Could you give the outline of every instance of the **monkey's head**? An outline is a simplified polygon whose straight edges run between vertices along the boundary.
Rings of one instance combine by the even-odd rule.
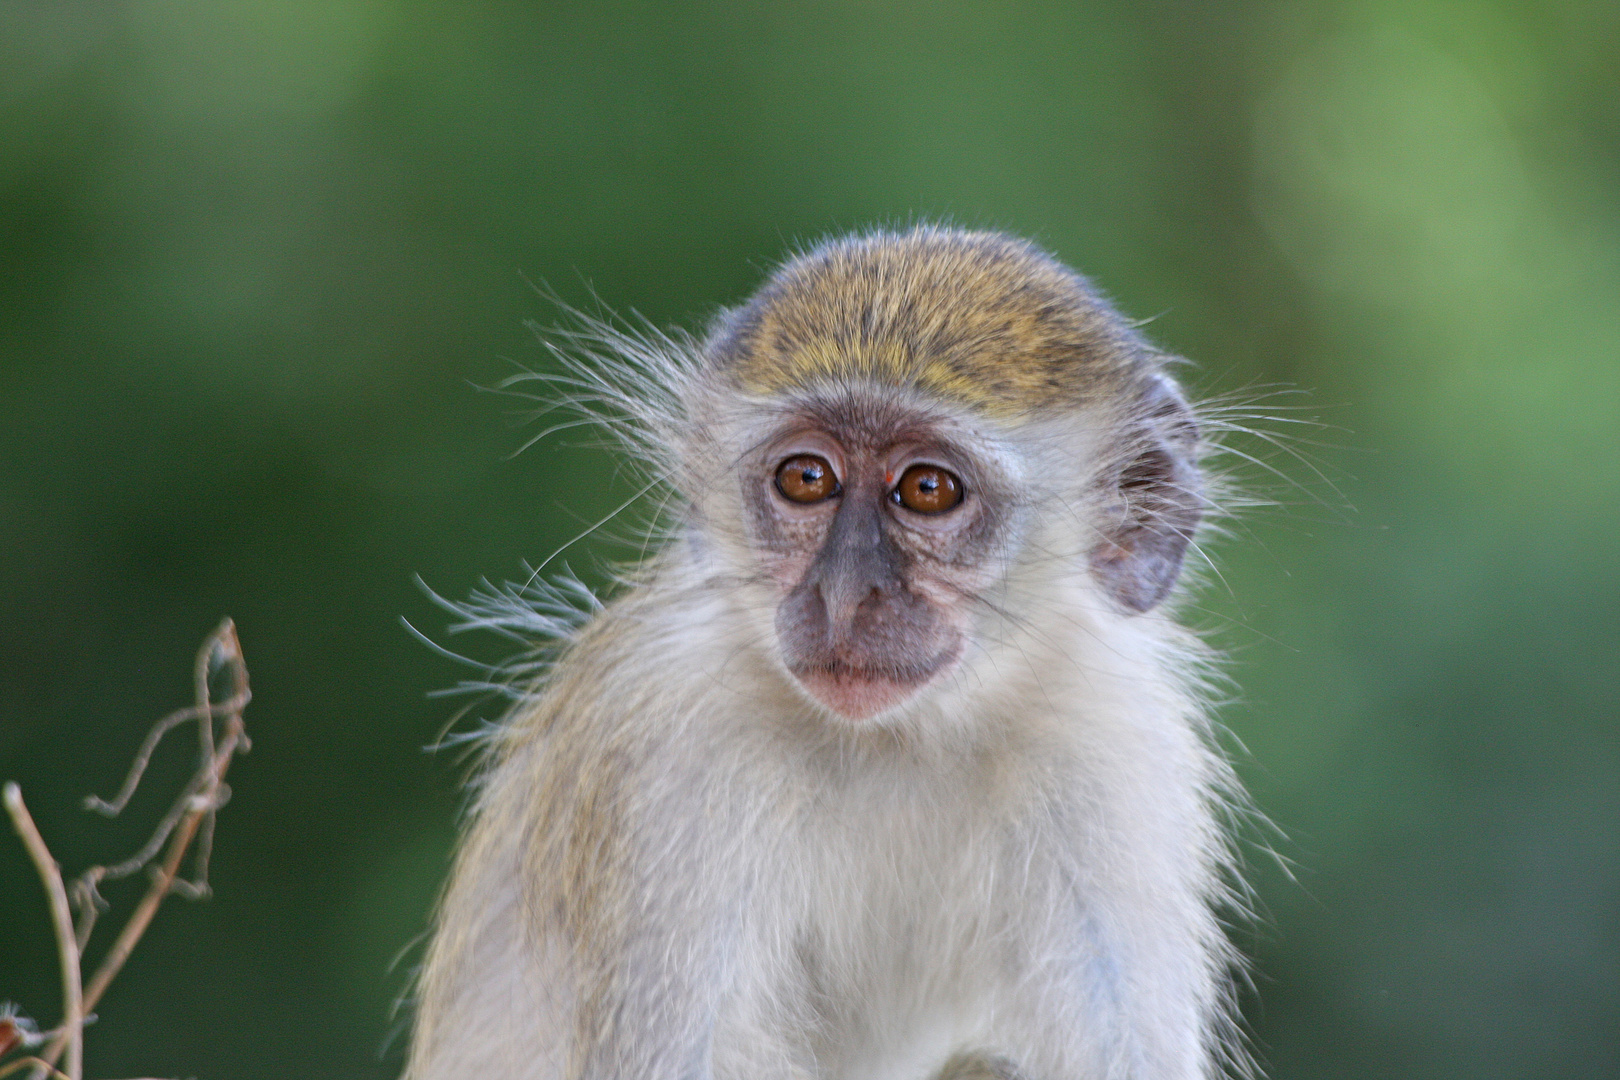
[[[708,410],[738,461],[746,558],[771,597],[778,657],[804,692],[841,718],[864,720],[901,705],[954,669],[975,649],[1019,568],[1037,564],[1080,582],[1117,616],[1140,614],[1160,604],[1174,584],[1202,506],[1197,427],[1156,352],[1077,275],[1029,243],[998,234],[923,227],[902,234],[876,233],[829,242],[781,266],[748,304],[726,315],[705,347],[705,370],[744,409]]]

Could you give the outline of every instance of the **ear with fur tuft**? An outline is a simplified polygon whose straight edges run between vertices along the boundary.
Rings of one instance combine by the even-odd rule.
[[[1111,477],[1107,499],[1112,505],[1111,521],[1103,528],[1103,537],[1090,554],[1091,569],[1108,593],[1125,609],[1138,613],[1149,611],[1167,596],[1178,578],[1185,551],[1202,516],[1204,502],[1202,479],[1196,464],[1198,429],[1193,413],[1171,380],[1157,375],[1138,398],[1134,410],[1134,437],[1129,444],[1134,452]]]

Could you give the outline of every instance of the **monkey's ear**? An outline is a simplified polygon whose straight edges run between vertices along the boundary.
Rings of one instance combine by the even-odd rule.
[[[1090,565],[1099,582],[1120,605],[1131,612],[1146,612],[1162,601],[1176,583],[1187,547],[1202,516],[1204,501],[1202,480],[1196,464],[1198,428],[1192,411],[1169,378],[1155,377],[1134,403],[1133,435],[1126,441],[1130,451],[1106,482],[1101,538],[1090,554]]]

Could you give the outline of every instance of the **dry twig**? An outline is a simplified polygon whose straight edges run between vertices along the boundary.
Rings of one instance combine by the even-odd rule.
[[[29,1080],[82,1080],[82,1044],[84,1024],[152,921],[163,900],[173,891],[192,899],[208,896],[207,874],[216,812],[230,796],[223,780],[234,754],[250,749],[241,714],[251,697],[248,676],[233,622],[227,618],[203,644],[194,663],[194,704],[166,716],[153,725],[136,756],[123,785],[111,802],[90,796],[86,807],[111,816],[120,812],[132,796],[159,741],[172,727],[195,719],[199,729],[199,759],[197,769],[147,841],[133,856],[113,865],[90,867],[67,890],[56,862],[34,824],[15,782],[4,785],[4,804],[47,889],[63,981],[63,1018],[40,1055],[0,1062],[0,1078],[30,1067]],[[81,986],[81,957],[98,917],[108,907],[97,888],[102,881],[126,877],[146,868],[153,881],[88,983]],[[218,703],[211,701],[210,682],[221,669],[228,670],[231,695]],[[180,877],[180,869],[195,839],[191,880]],[[25,1044],[18,1040],[0,1049],[0,1057]],[[56,1068],[65,1053],[64,1069]],[[78,918],[70,910],[70,896]]]
[[[79,948],[67,897],[59,867],[37,829],[22,799],[17,783],[7,782],[3,789],[4,804],[45,886],[58,948],[63,990],[63,1015],[62,1030],[66,1035],[67,1073],[74,1080],[82,1076],[82,1034],[84,1011]]]

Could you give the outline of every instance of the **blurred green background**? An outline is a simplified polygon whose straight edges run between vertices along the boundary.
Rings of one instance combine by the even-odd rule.
[[[0,0],[0,778],[16,778],[69,871],[127,852],[188,766],[189,742],[170,747],[129,822],[105,823],[76,808],[82,794],[113,790],[148,721],[187,700],[191,652],[224,613],[237,618],[258,695],[247,715],[257,746],[232,772],[208,904],[171,902],[104,1003],[87,1045],[91,1076],[392,1077],[400,1065],[392,1008],[446,862],[463,765],[423,751],[457,706],[425,695],[464,674],[403,631],[401,615],[442,639],[446,620],[412,584],[415,573],[449,597],[548,554],[624,491],[608,455],[553,439],[508,460],[527,435],[503,400],[469,388],[547,361],[522,322],[556,317],[525,279],[687,327],[746,295],[774,258],[828,231],[927,218],[1024,232],[1091,275],[1166,346],[1198,361],[1189,378],[1205,394],[1281,382],[1304,388],[1317,468],[1275,455],[1297,488],[1250,476],[1287,505],[1250,514],[1220,551],[1224,575],[1193,615],[1232,656],[1242,695],[1222,716],[1250,750],[1241,768],[1298,878],[1253,859],[1266,921],[1238,933],[1260,972],[1245,1008],[1261,1055],[1276,1078],[1620,1076],[1620,559],[1620,8],[1610,0],[992,3],[597,3]],[[0,994],[54,1023],[57,983],[41,891],[17,844],[0,836]],[[573,558],[582,572],[622,551],[598,543]],[[108,890],[126,912],[137,885]]]

